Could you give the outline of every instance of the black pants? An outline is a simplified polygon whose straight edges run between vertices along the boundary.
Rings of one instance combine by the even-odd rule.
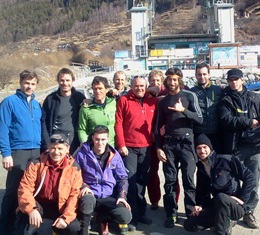
[[[28,234],[26,233],[29,228],[32,228],[31,232],[30,234],[31,234],[37,231],[37,228],[33,228],[31,227],[33,226],[29,226],[29,217],[28,215],[21,212],[18,212],[17,217],[15,224],[15,230],[14,235],[24,235]],[[43,203],[39,204],[37,201],[37,205],[40,209],[40,213],[42,217],[42,219],[50,219],[54,221],[61,216],[60,212],[59,212],[57,203],[53,204],[47,203]],[[65,229],[60,229],[53,226],[52,225],[52,230],[56,233],[60,235],[77,235],[77,233],[80,229],[80,224],[78,220],[74,219]]]
[[[234,152],[234,154],[253,174],[255,178],[254,186],[250,194],[250,198],[246,206],[246,210],[254,212],[254,211],[258,204],[259,200],[258,190],[259,186],[260,174],[260,143],[255,144],[243,143],[244,144],[239,144],[239,145]]]
[[[90,216],[94,213],[92,212],[96,212],[96,217],[97,223],[116,222],[114,223],[123,224],[128,224],[131,220],[132,218],[131,211],[125,207],[122,203],[116,204],[116,199],[112,197],[109,197],[101,199],[97,199],[91,194],[87,194],[80,198],[79,205],[79,211],[82,217],[81,220],[87,220],[89,221],[84,221],[85,226],[87,227],[90,221]],[[83,216],[86,215],[88,216]]]
[[[165,143],[163,147],[167,160],[163,165],[163,170],[165,178],[165,185],[164,183],[165,194],[163,198],[166,215],[168,217],[177,215],[178,206],[176,200],[176,194],[178,182],[178,168],[180,163],[180,168],[182,173],[182,177],[184,192],[184,203],[186,215],[188,216],[192,213],[192,209],[195,204],[195,192],[194,175],[196,167],[196,163],[197,159],[194,151],[193,140],[193,136],[179,140],[173,138],[169,138],[165,139]]]
[[[206,208],[197,216],[192,216],[187,219],[184,223],[184,228],[189,231],[197,231],[201,230],[215,226],[215,235],[228,235],[228,229],[230,224],[230,220],[239,220],[244,214],[244,208],[236,203],[237,202],[228,195],[221,193],[217,194],[213,199],[212,205]]]
[[[20,182],[20,181],[29,162],[36,158],[40,156],[40,149],[31,149],[29,150],[16,150],[12,152],[12,156],[14,165],[11,171],[8,171],[6,181],[6,188],[4,196],[2,202],[1,207],[0,230],[0,234],[11,235],[14,227],[15,216],[16,218],[15,211],[18,206],[17,192]]]
[[[145,190],[148,183],[149,177],[150,164],[151,154],[151,147],[137,148],[127,147],[129,152],[127,157],[123,157],[123,159],[126,169],[128,176],[129,187],[127,197],[129,205],[130,204],[134,222],[137,222],[139,217],[145,215],[147,204],[145,197]]]

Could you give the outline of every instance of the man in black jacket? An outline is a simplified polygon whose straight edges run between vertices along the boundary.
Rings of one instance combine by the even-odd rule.
[[[207,134],[207,135],[215,149],[218,153],[222,153],[223,148],[222,147],[222,141],[220,133],[218,114],[218,104],[222,97],[222,89],[220,86],[212,84],[210,80],[210,69],[209,65],[203,62],[196,65],[195,74],[197,80],[197,84],[189,90],[195,93],[198,98],[199,105],[203,116],[203,123],[201,124],[194,122],[194,136],[196,137],[202,133]]]
[[[199,160],[197,168],[196,206],[194,206],[192,214],[184,223],[184,228],[189,231],[199,231],[211,227],[215,225],[215,235],[229,235],[231,232],[233,222],[243,217],[247,203],[250,197],[250,193],[254,185],[255,178],[249,169],[244,166],[239,160],[231,155],[226,155],[218,154],[213,150],[212,145],[209,139],[205,134],[200,134],[195,140],[195,147]],[[240,181],[242,182],[242,186],[240,186]]]
[[[259,226],[253,214],[259,200],[258,192],[260,172],[260,141],[252,142],[248,142],[250,138],[244,139],[242,137],[242,133],[248,130],[254,130],[260,126],[260,96],[247,90],[243,83],[243,74],[241,70],[237,69],[232,69],[227,72],[227,77],[228,87],[225,88],[224,92],[225,96],[220,102],[219,106],[220,124],[222,131],[224,153],[235,155],[239,160],[243,162],[245,166],[249,168],[255,177],[255,183],[250,195],[250,198],[247,204],[246,213],[242,220],[250,227],[253,228],[258,228]]]
[[[59,85],[58,90],[48,95],[44,101],[42,109],[42,117],[41,121],[42,131],[42,139],[41,150],[42,152],[46,150],[49,143],[49,137],[54,134],[62,134],[69,138],[70,142],[70,154],[73,154],[79,145],[79,141],[77,133],[78,119],[79,110],[82,102],[86,98],[83,94],[79,92],[73,87],[73,82],[76,80],[72,71],[66,68],[62,68],[57,75],[57,81]]]

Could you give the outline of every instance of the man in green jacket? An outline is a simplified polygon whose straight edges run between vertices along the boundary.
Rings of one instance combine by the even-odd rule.
[[[92,82],[92,86],[94,97],[91,103],[87,106],[82,106],[79,113],[79,122],[78,133],[79,139],[81,144],[88,140],[88,136],[92,133],[95,126],[100,125],[106,125],[109,130],[109,144],[114,146],[115,131],[114,130],[115,121],[116,101],[114,98],[110,98],[106,96],[109,86],[107,78],[100,76],[95,76]]]

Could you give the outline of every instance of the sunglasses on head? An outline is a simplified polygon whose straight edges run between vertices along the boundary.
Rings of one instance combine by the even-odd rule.
[[[144,76],[137,75],[132,78],[134,80],[138,78],[146,79],[146,77]]]
[[[108,127],[104,125],[96,125],[94,129],[95,130],[101,128],[102,128],[108,131]]]
[[[52,138],[51,137],[50,142],[53,143],[65,144],[69,144],[63,139],[60,139]]]

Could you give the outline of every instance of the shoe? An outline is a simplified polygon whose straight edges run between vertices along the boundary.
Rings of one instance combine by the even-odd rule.
[[[237,223],[237,221],[235,220],[230,220],[230,222],[228,230],[228,235],[231,235],[232,233],[232,229]]]
[[[143,215],[139,217],[138,222],[140,222],[144,224],[147,224],[148,225],[153,223],[153,221],[149,218],[144,215]]]
[[[151,210],[156,210],[160,207],[158,207],[158,203],[152,203],[150,207]]]
[[[100,230],[99,235],[109,235],[108,224],[109,223],[101,223],[100,226]]]
[[[130,231],[135,232],[136,230],[136,226],[137,224],[133,222],[130,222],[128,225],[128,231]]]
[[[248,212],[250,213],[246,213],[243,217],[243,222],[245,222],[250,228],[257,229],[259,228],[259,226],[257,222],[255,217],[254,216],[252,212]]]
[[[129,229],[127,224],[120,224],[118,225],[120,232],[121,235],[122,235],[126,234]]]
[[[175,226],[175,222],[176,224],[178,220],[178,217],[176,216],[170,216],[170,218],[169,216],[165,222],[164,226],[168,228],[173,227]]]

